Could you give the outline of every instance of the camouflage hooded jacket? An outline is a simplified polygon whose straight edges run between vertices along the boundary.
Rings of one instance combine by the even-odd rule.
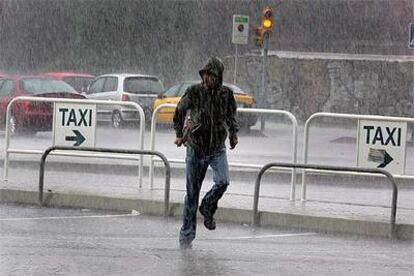
[[[217,58],[211,58],[205,66],[199,71],[201,77],[206,70],[217,76],[219,83],[216,89],[208,89],[204,87],[202,83],[190,86],[186,91],[177,106],[174,116],[174,127],[177,137],[183,137],[183,130],[186,116],[190,116],[193,121],[198,127],[192,131],[188,131],[188,136],[186,140],[186,145],[191,147],[202,154],[209,155],[213,154],[215,151],[225,147],[225,142],[228,130],[230,137],[235,136],[239,130],[239,126],[235,118],[237,106],[231,89],[222,85],[224,67],[222,62]]]

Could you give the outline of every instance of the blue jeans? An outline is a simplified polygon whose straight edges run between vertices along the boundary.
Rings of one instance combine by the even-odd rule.
[[[198,155],[191,147],[187,147],[186,162],[186,195],[184,204],[183,219],[183,224],[180,231],[179,243],[191,243],[194,239],[196,234],[197,212],[199,201],[199,196],[202,183],[205,177],[208,166],[212,167],[214,184],[204,197],[201,204],[202,208],[206,208],[213,216],[217,208],[218,202],[226,190],[229,183],[229,171],[226,153],[226,149],[224,148],[218,150],[212,155],[208,156]]]

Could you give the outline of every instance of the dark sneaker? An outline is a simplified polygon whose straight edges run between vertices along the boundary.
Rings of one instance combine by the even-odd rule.
[[[189,243],[185,242],[180,242],[179,245],[180,250],[191,250],[192,248],[192,244],[190,241]]]
[[[204,226],[209,230],[215,230],[216,228],[216,224],[215,220],[208,210],[207,209],[200,206],[199,210],[202,215],[203,215],[204,219]]]

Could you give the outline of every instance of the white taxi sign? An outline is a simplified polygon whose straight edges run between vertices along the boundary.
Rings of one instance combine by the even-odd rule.
[[[357,159],[358,167],[373,168],[382,168],[394,174],[401,175],[405,174],[406,147],[407,122],[378,121],[374,120],[359,120],[358,133],[358,154]]]
[[[96,119],[96,104],[55,103],[54,110],[53,128],[54,146],[67,146],[90,147],[95,147]]]

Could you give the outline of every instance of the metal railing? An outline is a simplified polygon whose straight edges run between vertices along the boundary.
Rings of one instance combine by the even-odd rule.
[[[237,112],[245,113],[274,114],[280,115],[284,115],[288,117],[292,123],[292,162],[296,164],[297,158],[297,131],[298,125],[296,117],[291,113],[287,111],[281,110],[264,109],[250,108],[237,108]],[[166,108],[176,108],[177,104],[160,104],[153,112],[151,123],[151,128],[150,149],[153,150],[155,149],[155,143],[157,116],[161,109]],[[296,173],[295,169],[292,170],[291,183],[290,200],[295,200],[295,193]],[[153,181],[154,160],[152,155],[150,159],[149,170],[149,174],[150,188],[153,188]],[[237,167],[254,168],[261,168],[263,165],[253,164],[229,163],[229,166]],[[176,163],[185,163],[185,160],[177,159],[169,159],[170,161]]]
[[[143,151],[144,147],[145,115],[145,114],[141,106],[136,103],[132,102],[110,101],[100,100],[78,99],[55,98],[37,97],[20,96],[11,100],[7,107],[6,116],[5,139],[5,147],[4,170],[4,181],[8,182],[9,162],[9,153],[28,154],[43,154],[42,150],[13,149],[10,149],[10,136],[9,121],[11,114],[11,109],[14,104],[21,101],[40,102],[63,103],[89,104],[110,105],[119,105],[132,107],[138,110],[140,118],[139,141],[139,149]],[[54,155],[66,155],[84,157],[111,157],[109,156],[101,156],[86,154],[64,153],[54,153]],[[139,187],[142,187],[143,175],[143,158],[139,158]],[[117,157],[113,156],[112,158],[121,159],[128,159],[135,160],[138,158],[131,158],[119,156]]]
[[[391,173],[383,169],[375,168],[357,168],[351,167],[331,166],[325,165],[303,164],[294,164],[278,162],[274,162],[265,165],[260,171],[256,179],[254,191],[254,196],[252,216],[252,225],[256,227],[259,223],[258,209],[260,190],[260,185],[263,174],[270,168],[273,167],[298,168],[307,169],[311,169],[328,171],[357,172],[367,174],[367,173],[380,174],[384,175],[390,180],[393,189],[392,193],[391,212],[390,221],[391,227],[390,231],[391,233],[391,237],[394,237],[396,229],[395,225],[396,221],[397,202],[398,194],[398,188],[394,178]]]
[[[170,164],[167,158],[161,153],[156,151],[140,150],[109,149],[103,148],[91,148],[83,147],[85,148],[73,147],[57,146],[53,146],[46,149],[42,155],[40,163],[39,178],[39,197],[38,199],[40,207],[44,205],[43,197],[44,183],[44,178],[45,164],[47,156],[53,151],[57,150],[66,151],[74,151],[97,152],[102,152],[120,154],[130,154],[151,155],[151,156],[155,155],[159,157],[164,163],[166,171],[165,174],[165,180],[164,203],[164,215],[167,216],[169,215],[169,205],[170,185],[171,171]]]
[[[320,112],[311,115],[305,123],[304,128],[304,133],[303,156],[303,163],[307,165],[308,159],[309,137],[309,129],[312,121],[318,118],[323,117],[332,118],[355,119],[361,119],[382,121],[397,122],[410,122],[414,123],[414,118],[398,117],[392,117],[372,115],[345,114],[339,113],[332,113]],[[304,170],[302,174],[302,183],[301,200],[306,202],[306,170]],[[396,175],[395,178],[414,179],[414,176],[410,176],[406,175],[404,176]],[[355,170],[349,173],[351,174],[355,174]]]

